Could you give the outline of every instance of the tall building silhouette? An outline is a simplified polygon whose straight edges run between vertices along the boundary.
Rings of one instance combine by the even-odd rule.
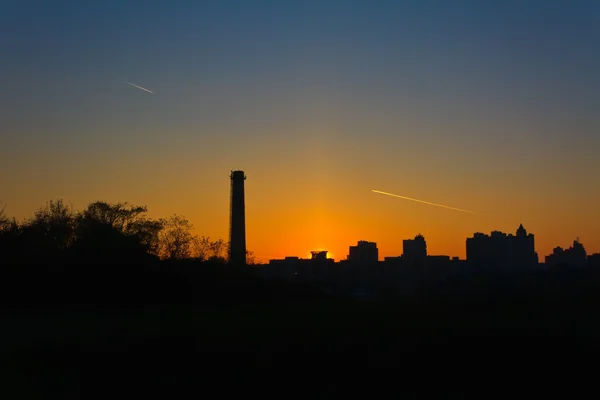
[[[236,265],[244,265],[246,262],[246,248],[245,225],[245,202],[244,183],[246,176],[242,170],[231,171],[230,177],[231,181],[230,222],[230,234],[229,263]]]
[[[426,241],[423,235],[419,234],[413,239],[409,239],[403,240],[403,252],[402,259],[409,264],[413,265],[422,264],[426,263],[427,257],[427,246]]]
[[[578,239],[573,242],[573,246],[567,249],[563,249],[562,247],[556,247],[551,255],[545,257],[545,262],[548,267],[553,267],[563,265],[582,267],[588,265],[588,258],[587,253],[583,245]]]
[[[362,240],[357,242],[357,246],[349,246],[349,254],[347,258],[350,262],[361,264],[377,264],[378,260],[378,250],[377,246],[375,242],[370,242]]]
[[[466,245],[467,261],[473,265],[492,266],[536,266],[538,263],[538,255],[535,251],[534,239],[534,235],[526,231],[522,224],[517,228],[516,235],[508,234],[498,231],[492,231],[490,236],[482,233],[475,233],[473,237],[466,240]]]

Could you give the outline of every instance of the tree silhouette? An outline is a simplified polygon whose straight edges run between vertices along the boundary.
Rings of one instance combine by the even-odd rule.
[[[253,252],[251,251],[246,251],[246,264],[249,265],[257,265],[256,257],[255,257]]]
[[[200,261],[207,261],[210,257],[210,238],[203,236],[201,237],[195,236],[192,241],[192,245],[194,253],[194,258]]]
[[[23,238],[21,237],[22,229],[21,225],[14,219],[11,221],[5,213],[5,206],[0,207],[0,263],[9,262],[15,262],[18,256],[22,254],[23,242]]]
[[[160,230],[161,224],[146,218],[143,214],[147,212],[147,207],[129,205],[128,203],[120,203],[112,204],[99,201],[90,204],[84,211],[77,216],[77,239],[74,247],[80,255],[85,254],[98,262],[105,262],[109,259],[133,259],[140,258],[144,254],[151,254],[152,249],[156,250],[158,234]]]
[[[192,245],[194,238],[191,232],[193,225],[184,217],[178,215],[174,215],[169,218],[161,220],[162,229],[159,235],[159,255],[161,259],[182,260],[191,258],[192,250]]]
[[[193,254],[193,258],[200,261],[207,261],[221,263],[225,263],[227,260],[227,255],[228,243],[221,239],[215,241],[211,241],[210,237],[205,236],[199,237],[195,236],[192,240]]]
[[[229,244],[222,239],[212,240],[206,236],[197,237],[192,234],[193,225],[183,216],[176,214],[166,219],[154,220],[146,216],[147,210],[145,206],[131,205],[127,202],[111,203],[100,201],[90,203],[83,211],[75,212],[72,206],[67,206],[62,199],[49,201],[35,212],[33,216],[20,223],[7,217],[4,205],[0,209],[0,260],[21,263],[83,262],[100,263],[116,263],[154,259],[173,260],[184,260],[222,264],[227,262]],[[248,252],[248,264],[254,264],[255,260],[252,252]]]
[[[127,231],[128,225],[137,221],[140,219],[141,215],[147,212],[147,207],[143,206],[136,206],[130,205],[126,202],[122,203],[111,204],[106,202],[98,201],[90,204],[86,210],[82,213],[80,222],[85,223],[92,223],[109,226],[123,233]]]
[[[75,214],[72,208],[65,205],[62,199],[47,202],[46,206],[37,210],[34,214],[34,217],[26,223],[25,229],[31,231],[37,240],[41,241],[40,246],[49,251],[64,251],[72,245],[75,239]]]
[[[223,263],[227,262],[228,257],[227,257],[229,245],[230,244],[221,239],[211,242],[209,247],[210,251],[210,256],[208,260],[215,262]]]
[[[127,227],[127,233],[136,237],[139,241],[140,247],[150,254],[157,256],[160,254],[160,233],[163,228],[163,224],[162,221],[156,221],[145,217],[141,217],[129,223]]]
[[[10,223],[10,222],[8,218],[5,213],[6,205],[0,205],[0,232],[2,232],[9,227]]]

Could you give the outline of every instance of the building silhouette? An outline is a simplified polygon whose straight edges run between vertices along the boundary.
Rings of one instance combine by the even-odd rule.
[[[517,228],[516,235],[508,234],[498,231],[493,231],[490,236],[482,233],[475,233],[473,237],[466,240],[466,246],[467,260],[471,265],[490,266],[537,266],[538,262],[538,256],[535,251],[534,234],[528,234],[522,224]]]
[[[373,242],[363,241],[358,241],[357,246],[350,246],[349,249],[348,261],[353,263],[362,264],[376,264],[378,261],[378,251],[377,244]]]
[[[554,248],[552,254],[545,257],[545,264],[549,267],[555,267],[560,265],[580,267],[587,265],[588,259],[586,251],[583,245],[577,240],[575,240],[570,248],[566,249],[559,247]]]
[[[317,251],[311,251],[311,259],[316,260],[326,260],[327,258],[327,253],[329,253],[325,250],[319,250]]]
[[[311,251],[311,259],[300,258],[295,256],[289,256],[282,259],[273,259],[269,261],[268,268],[266,275],[271,278],[276,278],[288,280],[313,281],[322,281],[327,280],[330,276],[332,267],[335,263],[334,259],[327,258],[327,250],[319,250],[317,251]]]
[[[427,247],[425,238],[420,233],[413,239],[409,239],[403,240],[403,251],[402,258],[404,262],[408,265],[420,265],[424,264],[427,258]]]
[[[245,224],[245,201],[244,182],[247,178],[242,170],[231,171],[230,178],[231,182],[230,219],[229,262],[234,265],[245,265],[246,261],[246,247]]]

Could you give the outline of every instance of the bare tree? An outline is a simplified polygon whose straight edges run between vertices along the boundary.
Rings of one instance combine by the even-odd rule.
[[[199,237],[195,236],[192,241],[193,251],[193,258],[202,261],[222,262],[226,262],[228,258],[228,243],[222,239],[218,239],[213,242],[210,237],[204,236]]]
[[[8,218],[5,213],[6,205],[0,205],[0,231],[2,231],[6,229],[9,226],[10,222]]]
[[[200,261],[205,261],[210,258],[210,237],[201,236],[203,237],[194,236],[192,241],[193,253],[193,258],[194,258]]]
[[[219,239],[213,242],[210,242],[209,246],[210,254],[209,260],[213,261],[222,262],[226,262],[228,258],[228,252],[229,244],[222,239]]]
[[[174,215],[169,218],[161,220],[162,224],[162,229],[159,235],[160,257],[164,259],[181,260],[191,258],[192,252],[192,246],[194,238],[191,232],[193,226],[184,216]]]
[[[75,214],[72,207],[65,205],[62,199],[48,201],[46,206],[39,209],[34,213],[34,217],[27,222],[26,226],[35,233],[36,239],[43,240],[49,246],[56,249],[63,250],[69,247],[73,242],[75,238]]]
[[[255,258],[254,252],[250,251],[246,251],[246,264],[249,265],[257,265],[256,256]]]
[[[163,221],[161,220],[157,221],[145,218],[141,218],[129,223],[127,227],[127,234],[137,236],[141,246],[149,253],[156,256],[160,256],[161,247],[160,246],[160,234],[163,229]]]
[[[81,215],[84,221],[94,222],[100,224],[109,226],[116,229],[121,232],[125,233],[127,230],[128,224],[138,221],[147,211],[147,207],[143,206],[133,206],[126,202],[111,204],[106,202],[99,201],[91,203]]]

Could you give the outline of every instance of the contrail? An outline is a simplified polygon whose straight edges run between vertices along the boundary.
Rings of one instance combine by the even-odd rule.
[[[154,94],[154,92],[152,92],[152,91],[142,87],[134,84],[130,82],[126,81],[124,81],[124,82],[137,88],[143,90],[152,94]]]
[[[372,190],[373,192],[382,194],[399,198],[413,201],[421,203],[435,206],[453,210],[472,214],[478,214],[478,213],[471,211],[461,209],[439,204],[429,202],[412,198],[402,196],[385,192],[376,190]]]

